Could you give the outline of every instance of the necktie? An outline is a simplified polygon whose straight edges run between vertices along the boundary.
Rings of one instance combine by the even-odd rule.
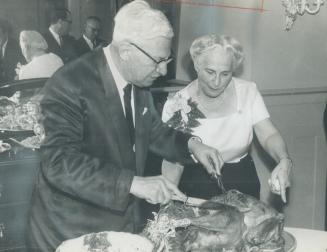
[[[133,113],[131,103],[132,85],[133,84],[127,84],[125,88],[123,89],[124,91],[124,97],[125,115],[129,131],[131,141],[132,145],[134,144],[135,140],[135,132],[133,120]]]

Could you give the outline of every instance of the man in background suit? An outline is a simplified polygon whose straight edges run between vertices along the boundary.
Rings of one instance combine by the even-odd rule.
[[[71,27],[72,20],[70,11],[66,9],[52,9],[50,15],[50,24],[49,28],[43,35],[48,45],[48,51],[57,55],[61,58],[64,63],[66,63],[70,61],[76,57],[74,46],[76,39],[69,34]]]
[[[146,1],[136,0],[124,6],[116,15],[113,42],[103,49],[86,54],[61,69],[46,83],[41,104],[42,117],[46,136],[40,150],[42,163],[33,194],[28,229],[28,246],[31,251],[53,252],[62,241],[92,232],[109,231],[135,232],[140,230],[139,215],[139,200],[143,199],[153,204],[166,203],[174,196],[186,201],[186,198],[173,183],[162,176],[143,177],[144,166],[149,150],[172,161],[184,163],[192,162],[190,153],[201,163],[209,173],[219,174],[223,162],[217,150],[203,144],[194,137],[175,130],[162,122],[154,107],[153,101],[149,88],[155,79],[167,73],[167,65],[170,61],[171,43],[173,32],[169,22],[162,12],[152,9]]]
[[[24,64],[25,62],[24,56],[22,54],[19,44],[16,40],[9,36],[10,30],[10,24],[5,20],[0,20],[0,86],[7,82],[14,81],[16,74],[15,70],[18,63]]]
[[[108,43],[104,40],[100,38],[99,37],[99,33],[101,29],[101,21],[98,17],[94,16],[89,16],[86,20],[84,28],[84,32],[82,36],[76,41],[75,48],[77,55],[80,56],[97,48],[104,47],[108,45]]]

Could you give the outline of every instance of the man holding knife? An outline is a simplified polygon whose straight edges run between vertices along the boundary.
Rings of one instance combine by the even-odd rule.
[[[209,174],[219,174],[223,162],[217,150],[202,144],[198,139],[170,128],[162,122],[154,107],[151,94],[148,89],[156,78],[166,74],[171,52],[170,48],[173,31],[167,19],[160,11],[152,9],[145,1],[137,0],[124,6],[116,15],[113,41],[108,47],[83,56],[60,70],[49,80],[45,87],[41,107],[46,138],[41,148],[41,167],[33,195],[29,221],[28,238],[29,251],[52,252],[62,241],[88,233],[104,231],[119,231],[136,232],[140,226],[139,219],[139,198],[154,204],[167,203],[173,196],[182,199],[186,197],[175,185],[162,176],[142,177],[148,150],[152,151],[171,161],[185,163],[192,162],[191,155],[202,164]]]

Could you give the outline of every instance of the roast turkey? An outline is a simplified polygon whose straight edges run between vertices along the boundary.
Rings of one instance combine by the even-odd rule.
[[[206,252],[244,252],[265,251],[284,252],[284,241],[282,236],[284,217],[271,207],[251,196],[241,193],[236,190],[231,190],[226,193],[206,201],[198,207],[191,207],[179,202],[170,202],[167,206],[162,206],[159,212],[155,216],[154,220],[149,221],[142,234],[152,240],[155,246],[157,251]]]

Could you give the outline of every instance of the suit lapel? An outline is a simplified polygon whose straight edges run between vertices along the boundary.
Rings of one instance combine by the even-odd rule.
[[[100,72],[101,80],[105,93],[105,101],[107,105],[110,121],[114,126],[116,132],[114,134],[118,142],[118,147],[120,151],[121,159],[124,167],[128,167],[133,170],[135,166],[135,154],[133,150],[133,147],[130,141],[129,133],[126,119],[125,118],[119,94],[114,80],[108,64],[107,63],[103,50],[98,51],[99,56],[98,68]]]
[[[61,46],[62,45],[59,45],[57,41],[51,32],[49,30],[49,39],[51,39],[53,46],[58,50],[60,50]]]

